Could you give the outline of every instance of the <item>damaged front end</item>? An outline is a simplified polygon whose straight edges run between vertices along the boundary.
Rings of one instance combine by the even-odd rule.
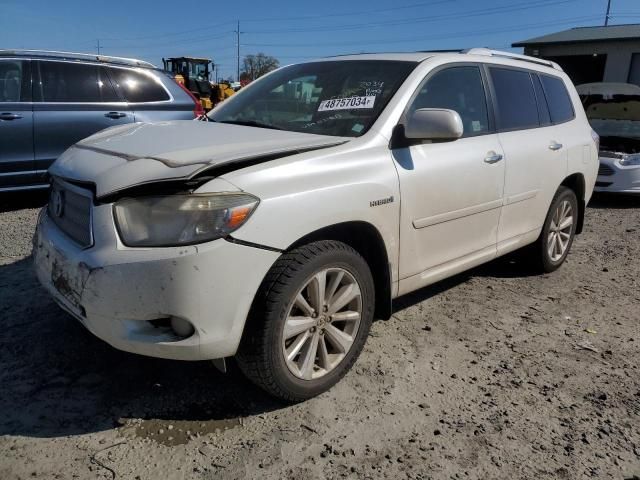
[[[279,131],[210,122],[166,122],[157,124],[134,124],[126,128],[108,129],[80,142],[63,153],[49,169],[50,176],[60,178],[75,184],[90,184],[97,202],[106,203],[125,195],[136,195],[159,189],[178,192],[192,191],[212,179],[234,170],[290,156],[344,144],[348,138]]]

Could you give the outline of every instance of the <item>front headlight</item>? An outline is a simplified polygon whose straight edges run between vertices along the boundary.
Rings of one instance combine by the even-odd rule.
[[[636,153],[637,154],[625,154],[620,161],[620,164],[624,166],[640,166],[640,154]]]
[[[203,194],[154,196],[122,199],[114,204],[114,214],[116,225],[122,241],[125,245],[133,247],[156,247],[186,245],[205,242],[224,237],[244,224],[259,203],[259,199],[246,193],[217,193],[213,194]]]

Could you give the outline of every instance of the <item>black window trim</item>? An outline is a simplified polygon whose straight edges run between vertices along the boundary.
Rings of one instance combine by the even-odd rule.
[[[174,97],[172,94],[162,81],[157,78],[153,73],[146,73],[150,70],[148,69],[127,67],[125,66],[109,64],[103,64],[107,75],[114,89],[122,100],[127,104],[131,106],[144,105],[157,105],[166,104],[174,102]],[[147,102],[128,102],[123,92],[118,91],[116,84],[109,70],[111,68],[130,71],[149,77],[163,89],[167,95],[169,99]]]
[[[540,119],[538,109],[537,98],[535,94],[535,87],[531,75],[533,71],[528,69],[493,63],[483,63],[490,86],[493,103],[494,114],[496,119],[496,133],[503,133],[517,131],[530,130],[543,127],[540,123]],[[516,71],[529,74],[529,80],[536,99],[536,111],[538,119],[538,125],[533,126],[509,128],[501,129],[497,127],[497,123],[499,116],[499,112],[495,87],[494,83],[489,70],[492,66],[497,68]]]
[[[546,93],[540,76],[537,72],[531,72],[530,75],[532,81],[534,85],[534,93],[536,97],[537,108],[540,127],[552,126],[554,124],[551,120],[551,114]],[[549,119],[549,123],[543,123],[541,115],[541,108],[546,108]],[[538,97],[538,90],[536,87],[536,78],[542,92],[542,97],[540,100]]]
[[[33,70],[33,86],[34,93],[32,97],[36,106],[49,105],[55,106],[60,105],[85,105],[89,106],[98,105],[108,105],[126,107],[127,103],[123,101],[109,102],[60,102],[46,101],[38,94],[38,100],[35,99],[35,85],[40,83],[41,79],[41,73],[40,64],[44,62],[52,62],[70,64],[79,64],[99,67],[103,64],[96,62],[90,62],[72,61],[60,59],[39,58],[32,60]],[[118,96],[116,89],[112,84],[110,78],[104,77],[109,80],[111,86]]]
[[[413,93],[406,105],[398,121],[398,125],[405,125],[407,121],[407,115],[411,106],[419,94],[422,88],[435,74],[451,68],[460,67],[477,67],[480,74],[485,97],[488,120],[488,127],[487,131],[476,135],[466,137],[462,137],[456,141],[480,137],[497,133],[493,105],[493,92],[489,89],[488,78],[482,63],[478,62],[453,62],[438,66],[428,72]]]
[[[496,120],[498,116],[498,108],[496,98],[494,85],[489,70],[490,67],[494,67],[504,69],[520,71],[530,74],[530,78],[536,99],[537,109],[539,111],[535,86],[533,83],[532,75],[538,75],[545,96],[545,100],[548,106],[547,93],[540,76],[545,75],[562,81],[569,97],[573,113],[571,118],[562,122],[554,122],[550,120],[549,124],[542,124],[538,112],[538,125],[524,128],[496,129],[497,133],[503,133],[517,131],[529,130],[559,125],[573,121],[576,117],[573,100],[563,79],[558,76],[538,71],[520,67],[516,67],[509,65],[505,65],[494,63],[487,63],[483,62],[482,64],[486,73],[490,86],[493,107]]]
[[[4,106],[12,104],[20,104],[29,105],[33,103],[33,93],[34,77],[34,66],[31,59],[18,56],[13,57],[1,57],[0,61],[19,61],[23,63],[27,72],[29,79],[30,88],[29,95],[29,99],[22,100],[22,92],[21,90],[20,100],[17,102],[0,102],[0,106],[4,105]],[[25,80],[21,77],[21,83]]]
[[[139,68],[124,67],[119,65],[114,65],[102,62],[72,61],[62,59],[46,58],[39,58],[37,59],[30,59],[31,64],[32,86],[32,102],[38,105],[107,105],[125,107],[139,105],[151,105],[166,104],[174,102],[174,97],[166,86],[152,74],[149,74],[154,80],[161,85],[169,97],[167,100],[148,102],[127,102],[115,86],[107,68],[103,68],[99,71],[105,74],[105,78],[109,81],[111,86],[120,100],[109,102],[55,102],[39,100],[34,100],[35,94],[35,86],[40,80],[40,73],[39,62],[55,62],[59,63],[88,65],[100,67],[108,67],[119,68],[126,70],[132,70],[143,74],[145,69]]]
[[[568,119],[564,121],[560,122],[555,122],[551,121],[550,125],[559,125],[570,122],[576,119],[576,115],[575,108],[574,104],[566,84],[562,78],[555,75],[540,72],[536,72],[539,78],[546,98],[550,97],[549,96],[543,81],[542,82],[542,77],[545,76],[559,80],[562,84],[566,92],[569,99],[572,111],[572,116]],[[551,120],[551,110],[549,107],[550,118]],[[548,104],[548,99],[546,103]]]

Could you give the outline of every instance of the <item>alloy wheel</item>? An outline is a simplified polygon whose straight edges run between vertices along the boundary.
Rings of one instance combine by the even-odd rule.
[[[565,254],[569,245],[571,238],[574,220],[573,209],[570,201],[564,200],[559,204],[554,213],[551,222],[548,235],[547,248],[550,259],[554,262],[559,261]]]
[[[314,274],[297,293],[291,304],[286,318],[282,336],[282,351],[289,371],[298,378],[309,380],[320,378],[335,369],[344,359],[352,347],[360,324],[362,312],[362,296],[360,287],[352,274],[341,268],[326,268]]]

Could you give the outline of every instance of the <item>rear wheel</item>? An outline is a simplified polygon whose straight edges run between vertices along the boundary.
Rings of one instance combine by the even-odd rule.
[[[326,391],[343,377],[355,362],[363,347],[371,325],[375,301],[373,279],[367,263],[356,251],[344,243],[333,241],[319,241],[298,248],[283,255],[271,269],[262,285],[253,307],[237,357],[239,366],[248,378],[271,394],[288,401],[301,401]]]
[[[560,187],[553,200],[545,221],[541,235],[535,245],[535,259],[540,269],[545,272],[552,272],[559,268],[565,260],[573,243],[577,226],[579,213],[576,195],[572,190],[566,187]]]

